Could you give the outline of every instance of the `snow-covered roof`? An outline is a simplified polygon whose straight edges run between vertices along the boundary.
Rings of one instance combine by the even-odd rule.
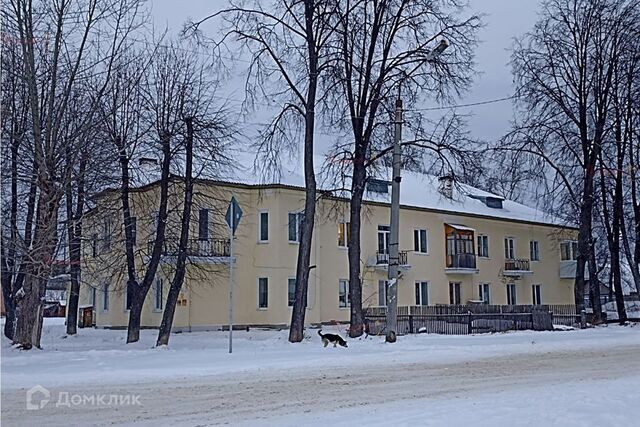
[[[469,215],[561,226],[572,227],[566,220],[552,216],[540,209],[521,204],[465,184],[455,183],[452,187],[451,197],[447,197],[439,190],[441,186],[437,176],[403,169],[400,193],[400,202],[403,207],[433,210],[460,215]],[[216,181],[250,186],[281,185],[304,190],[303,166],[297,162],[290,162],[280,165],[278,173],[266,178],[264,173],[256,171],[252,153],[244,153],[234,158],[237,162],[236,168],[227,176],[221,179],[216,177]],[[326,177],[326,157],[315,155],[316,176],[319,190],[328,191],[338,186]],[[391,193],[389,185],[389,191],[385,193],[369,191],[365,192],[364,199],[369,202],[390,203]],[[376,172],[375,178],[385,181],[391,182],[391,168]],[[487,197],[502,200],[502,208],[489,207],[486,202]],[[332,191],[335,197],[348,197],[348,193]],[[151,172],[148,177],[156,177],[155,173]],[[348,187],[349,183],[342,183]]]

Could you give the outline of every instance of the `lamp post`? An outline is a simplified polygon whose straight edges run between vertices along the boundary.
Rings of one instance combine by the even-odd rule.
[[[403,105],[399,89],[396,104],[394,124],[395,124],[392,166],[391,203],[390,223],[388,275],[386,321],[386,333],[385,342],[392,343],[396,341],[397,333],[397,305],[399,270],[399,229],[400,203],[401,161],[402,150],[401,146],[402,134]],[[426,60],[431,61],[440,55],[449,46],[446,40],[441,40],[437,47],[426,55]]]

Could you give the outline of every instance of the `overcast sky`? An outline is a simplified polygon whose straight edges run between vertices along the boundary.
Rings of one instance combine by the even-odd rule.
[[[471,8],[475,13],[483,13],[486,26],[479,34],[481,43],[477,51],[477,69],[481,74],[476,80],[472,89],[459,103],[471,103],[506,97],[513,93],[512,78],[509,65],[509,49],[512,45],[514,37],[520,37],[534,25],[539,4],[539,0],[470,0]],[[152,12],[156,29],[168,27],[171,32],[178,32],[188,18],[198,19],[210,13],[222,5],[224,1],[190,0],[152,0]],[[508,130],[512,114],[512,106],[510,101],[458,109],[460,113],[472,114],[469,120],[469,128],[473,137],[491,141],[498,139]],[[432,107],[423,104],[422,108]]]

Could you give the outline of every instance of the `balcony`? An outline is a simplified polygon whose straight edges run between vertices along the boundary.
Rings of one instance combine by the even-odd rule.
[[[476,274],[479,272],[476,266],[476,258],[475,254],[469,253],[465,253],[463,254],[457,254],[447,255],[445,272],[448,274]]]
[[[219,264],[220,263],[228,263],[230,255],[230,243],[229,239],[190,239],[187,244],[186,253],[189,259],[193,262]],[[171,262],[176,260],[179,250],[179,239],[175,238],[167,238],[163,244],[162,253],[163,261]],[[149,257],[153,249],[154,241],[149,241],[147,254]]]
[[[503,276],[518,277],[529,274],[533,274],[530,268],[530,260],[526,259],[511,259],[505,261],[505,266],[503,272]]]
[[[389,262],[389,253],[377,251],[375,258],[369,260],[368,266],[373,267],[377,270],[388,270]],[[399,269],[404,270],[410,269],[408,262],[408,251],[399,251],[398,255],[399,259]]]

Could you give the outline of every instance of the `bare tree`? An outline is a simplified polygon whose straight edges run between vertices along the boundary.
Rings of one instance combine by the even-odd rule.
[[[31,245],[22,262],[24,266],[24,281],[15,293],[17,320],[14,341],[26,349],[40,346],[43,298],[56,247],[58,210],[69,180],[64,163],[67,154],[66,143],[69,139],[63,137],[64,125],[74,91],[92,76],[101,73],[104,81],[108,80],[112,62],[130,31],[139,24],[139,0],[86,1],[62,0],[34,3],[26,0],[12,0],[10,4],[8,22],[21,42],[20,58],[23,78],[27,89],[26,102],[28,106],[37,193],[33,234]],[[84,112],[85,128],[90,125],[96,105],[106,86],[102,85],[95,90],[88,110]],[[77,147],[70,152],[77,156],[81,150]]]
[[[192,24],[191,28],[196,30],[205,21],[219,17],[226,23],[222,40],[215,43],[218,49],[228,48],[226,41],[233,39],[241,44],[251,56],[248,79],[246,85],[249,106],[259,99],[277,100],[283,106],[263,133],[257,148],[261,164],[267,165],[262,171],[275,175],[279,174],[281,154],[295,152],[297,135],[304,134],[303,157],[306,195],[303,218],[301,222],[296,273],[295,301],[293,305],[289,341],[302,342],[305,316],[313,231],[315,219],[317,186],[314,165],[314,132],[316,124],[316,107],[321,96],[318,92],[319,82],[331,59],[326,50],[332,35],[331,17],[336,3],[330,0],[280,0],[266,6],[260,1],[247,1],[231,2],[231,6]]]
[[[608,121],[611,108],[614,72],[630,21],[627,15],[635,5],[628,1],[580,0],[548,0],[543,3],[540,19],[532,31],[516,44],[512,62],[517,88],[519,117],[516,129],[509,137],[518,152],[540,156],[556,176],[573,203],[579,227],[575,290],[575,302],[578,312],[584,308],[585,271],[588,263],[590,276],[590,291],[597,295],[596,267],[588,262],[592,247],[593,211],[597,193],[594,187],[597,163],[608,129]],[[594,311],[597,317],[600,312],[598,297]]]
[[[352,338],[363,334],[360,232],[362,215],[362,203],[369,169],[375,167],[375,162],[388,152],[392,140],[389,133],[394,101],[401,85],[403,96],[415,102],[427,95],[439,100],[448,99],[458,94],[469,84],[473,71],[473,50],[476,44],[476,31],[480,25],[479,17],[460,18],[465,6],[457,1],[347,0],[338,2],[336,13],[336,42],[333,50],[336,60],[328,85],[333,95],[329,102],[337,106],[331,119],[334,125],[350,134],[346,143],[335,145],[331,158],[340,160],[340,164],[350,163],[349,177],[350,213],[348,247],[351,312],[349,334]],[[438,146],[425,128],[418,126],[416,130],[416,144]],[[437,55],[448,46],[452,46],[445,54]]]
[[[172,151],[182,165],[178,166],[184,185],[184,192],[181,214],[179,218],[179,239],[174,271],[164,309],[157,340],[157,346],[168,344],[177,302],[184,283],[189,262],[189,233],[191,222],[195,180],[201,175],[209,177],[218,176],[224,171],[227,160],[224,152],[235,132],[224,107],[217,107],[214,101],[216,82],[210,75],[211,70],[198,63],[196,59],[190,59],[190,53],[180,53],[179,48],[167,54],[164,62],[173,63],[181,72],[183,91],[178,101],[183,126],[181,138]],[[196,163],[194,173],[194,158]]]

